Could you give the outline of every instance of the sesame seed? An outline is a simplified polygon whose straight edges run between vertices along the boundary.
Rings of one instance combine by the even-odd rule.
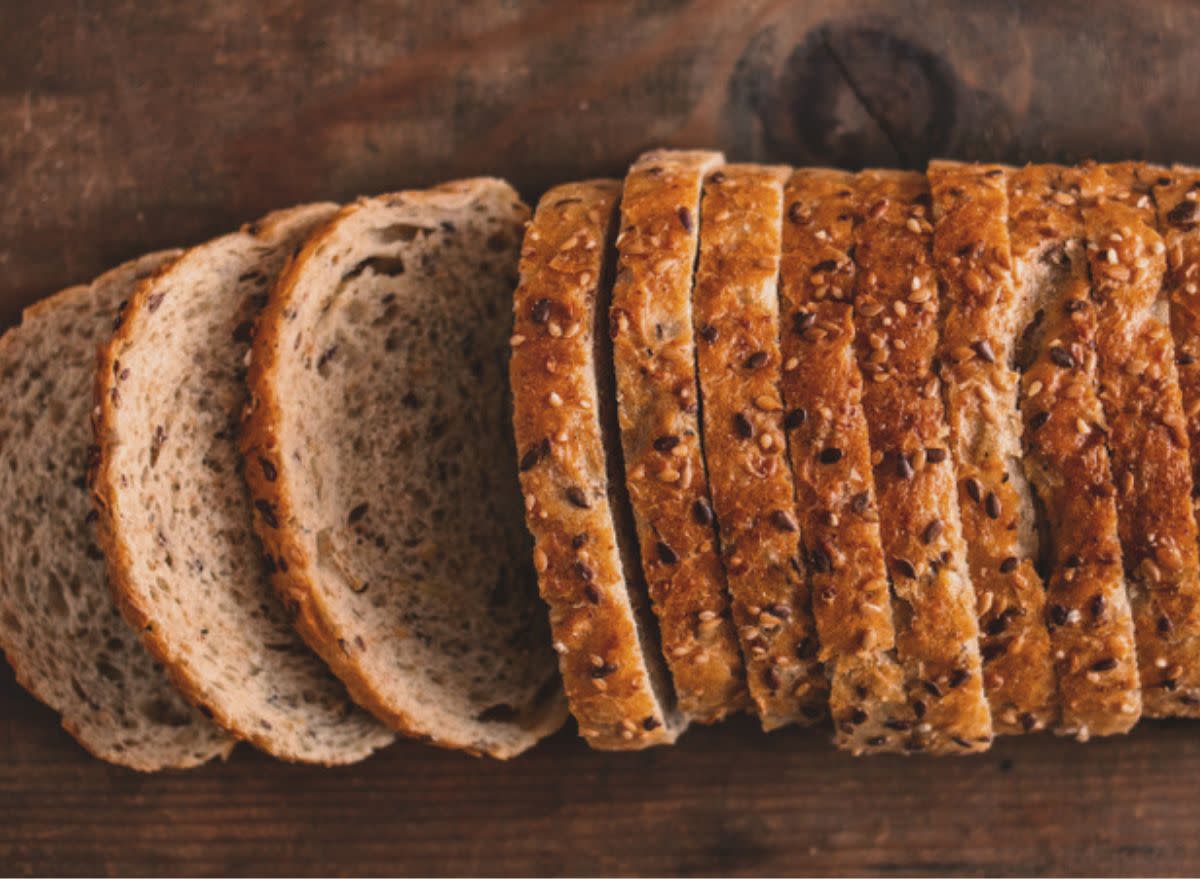
[[[769,433],[763,433],[759,435],[758,444],[763,451],[767,451],[774,447],[775,444],[773,435]]]
[[[793,533],[798,530],[796,522],[788,512],[784,510],[776,510],[770,514],[769,518],[772,525],[781,531],[786,532]]]
[[[1112,670],[1116,668],[1118,664],[1117,659],[1112,657],[1106,657],[1095,662],[1091,665],[1090,670],[1096,672],[1102,672]]]
[[[985,511],[989,517],[994,520],[999,518],[1002,511],[1001,503],[995,492],[989,492],[985,502]]]
[[[926,527],[923,533],[923,542],[928,545],[934,542],[942,533],[944,529],[943,522],[939,519],[933,519]]]
[[[566,496],[572,505],[578,508],[585,509],[589,509],[591,505],[584,490],[577,486],[571,486],[566,489]]]
[[[812,313],[804,311],[797,311],[793,318],[793,326],[796,333],[802,334],[812,327],[816,320],[816,316]]]
[[[538,573],[542,573],[546,571],[548,567],[548,558],[545,552],[540,548],[535,548],[533,554],[533,560],[535,569]]]
[[[900,575],[910,579],[916,578],[917,571],[913,563],[906,559],[902,558],[897,558],[893,560],[893,567]]]
[[[526,336],[519,334],[515,334],[510,337],[510,345],[515,348],[521,346],[526,340]]]
[[[1031,430],[1036,431],[1045,425],[1050,419],[1050,411],[1043,411],[1033,415],[1029,420],[1029,426]]]
[[[654,449],[660,452],[666,453],[671,451],[677,447],[680,442],[680,437],[673,435],[664,435],[655,439],[652,444]]]
[[[678,563],[679,559],[678,555],[669,545],[662,541],[656,543],[656,550],[659,561],[665,564],[672,565]]]
[[[986,339],[975,342],[971,347],[980,359],[989,364],[995,363],[995,354],[988,341]]]
[[[1065,369],[1073,369],[1076,365],[1076,361],[1072,354],[1066,349],[1060,346],[1056,346],[1049,349],[1049,357],[1054,364]]]
[[[561,407],[563,403],[562,397],[556,392],[552,391],[548,396],[548,401],[551,406],[556,407]]]
[[[909,217],[905,224],[905,227],[914,234],[920,234],[921,231],[921,227],[919,223],[916,219]]]
[[[744,365],[748,369],[759,369],[768,362],[769,356],[766,351],[756,351],[747,358]]]
[[[1006,574],[1011,573],[1017,569],[1019,561],[1015,556],[1009,556],[1002,561],[999,567],[1000,572]]]
[[[733,427],[736,434],[743,439],[748,439],[752,438],[754,433],[752,424],[744,413],[739,412],[734,415],[733,420]]]
[[[713,518],[712,510],[707,500],[702,498],[695,501],[692,508],[693,519],[699,524],[703,526],[711,525]]]

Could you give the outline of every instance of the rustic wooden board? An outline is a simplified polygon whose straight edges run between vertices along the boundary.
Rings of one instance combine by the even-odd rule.
[[[554,181],[620,171],[639,150],[657,144],[718,146],[737,158],[857,167],[870,164],[918,167],[933,155],[1009,160],[1134,157],[1200,163],[1200,5],[1175,2],[787,2],[783,0],[636,2],[354,2],[208,0],[186,3],[0,1],[0,327],[33,300],[150,248],[198,241],[282,205],[490,173],[509,177],[531,198]],[[358,767],[329,771],[282,765],[242,748],[227,764],[147,778],[89,760],[0,665],[0,873],[803,874],[1186,874],[1200,872],[1200,725],[1148,723],[1127,738],[1081,745],[1045,737],[1003,741],[984,757],[953,760],[849,759],[834,753],[818,733],[759,734],[747,719],[689,733],[676,748],[625,756],[591,753],[568,731],[510,765],[487,762],[404,743]]]

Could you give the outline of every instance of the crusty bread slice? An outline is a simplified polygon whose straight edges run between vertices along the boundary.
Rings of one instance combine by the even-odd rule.
[[[934,216],[934,261],[940,283],[942,319],[940,353],[944,394],[951,431],[951,448],[958,474],[959,500],[971,578],[976,593],[985,686],[996,732],[1013,734],[1043,730],[1055,720],[1055,682],[1045,615],[1045,587],[1034,566],[1038,549],[1033,499],[1022,465],[1021,445],[1022,423],[1018,408],[1018,375],[1012,364],[1022,310],[1013,281],[1005,169],[999,166],[936,161],[927,166]],[[975,503],[972,492],[984,496],[985,503]]]
[[[868,429],[862,402],[864,381],[856,359],[853,302],[855,283],[854,230],[858,199],[854,175],[830,169],[800,169],[787,181],[779,290],[784,420],[807,559],[822,661],[830,676],[830,705],[837,746],[852,752],[907,752],[918,719],[906,696],[903,671],[897,659],[894,621],[880,528]]]
[[[1108,423],[1108,441],[1117,496],[1119,530],[1136,635],[1144,714],[1151,716],[1200,716],[1200,546],[1192,500],[1192,476],[1187,430],[1170,321],[1170,295],[1164,284],[1166,269],[1165,244],[1157,229],[1157,217],[1151,191],[1157,170],[1135,162],[1084,166],[1082,178],[1083,214],[1098,322],[1097,345],[1100,395]]]
[[[780,369],[778,277],[786,167],[726,164],[706,178],[701,210],[699,253],[693,296],[700,385],[703,445],[733,611],[745,659],[749,690],[765,730],[793,723],[812,724],[827,714],[829,687],[818,653],[807,574],[800,560],[800,525],[797,519],[795,487],[787,460],[779,385]]]
[[[119,614],[107,584],[102,555],[95,542],[86,477],[92,434],[89,420],[97,349],[108,337],[120,308],[141,280],[171,262],[180,252],[169,251],[143,256],[102,275],[89,286],[72,287],[25,310],[22,323],[0,337],[0,396],[5,401],[0,426],[0,504],[0,643],[22,686],[62,715],[62,724],[91,754],[140,771],[191,767],[229,753],[235,741],[183,700]]]
[[[966,561],[948,426],[934,365],[938,342],[938,294],[931,256],[930,194],[924,174],[866,170],[857,179],[863,221],[855,229],[857,273],[855,289],[856,349],[865,384],[863,404],[870,435],[884,549],[892,576],[898,652],[905,669],[911,702],[922,707],[910,746],[938,753],[964,753],[988,748],[992,737],[991,717],[983,689],[974,596]],[[978,502],[994,504],[989,495]]]
[[[274,214],[238,232],[191,249],[167,269],[138,287],[98,363],[95,427],[99,450],[93,482],[101,535],[115,592],[126,616],[184,694],[234,734],[283,759],[333,764],[359,760],[390,741],[391,734],[364,712],[354,710],[343,689],[292,630],[283,606],[269,589],[262,550],[253,532],[251,500],[238,459],[237,425],[246,397],[244,374],[252,323],[271,283],[291,253],[313,229],[337,211],[335,205],[312,205]]]
[[[1044,527],[1041,564],[1046,573],[1046,616],[1058,682],[1059,718],[1057,731],[1082,738],[1127,731],[1140,717],[1141,706],[1131,614],[1122,567],[1115,497],[1106,438],[1107,426],[1097,389],[1096,344],[1096,310],[1091,301],[1076,169],[1039,164],[1008,173],[1010,243],[1021,313],[1016,360],[1022,370],[1020,407],[1024,424],[1024,463]]]
[[[274,580],[306,640],[347,684],[354,698],[395,730],[448,747],[501,757],[518,754],[561,726],[567,716],[544,609],[537,596],[528,537],[521,521],[505,367],[512,293],[522,226],[529,213],[510,186],[498,180],[478,179],[360,200],[310,239],[274,288],[256,334],[249,384],[253,393],[243,437],[244,462],[255,500],[257,528],[277,569]]]
[[[627,481],[649,593],[660,624],[662,647],[675,684],[680,710],[690,721],[713,722],[748,705],[745,671],[730,613],[725,574],[719,553],[700,433],[699,400],[692,308],[693,272],[698,243],[702,180],[724,160],[718,152],[656,151],[640,156],[628,171],[622,196],[617,269],[610,310],[619,419]]]
[[[514,325],[510,366],[514,425],[527,524],[535,539],[534,560],[543,597],[549,605],[552,632],[569,703],[582,735],[594,748],[635,749],[674,741],[686,724],[677,711],[648,604],[622,470],[613,385],[607,306],[611,283],[609,252],[621,187],[619,181],[597,180],[557,186],[542,197],[524,240],[520,264],[520,281],[513,298]]]

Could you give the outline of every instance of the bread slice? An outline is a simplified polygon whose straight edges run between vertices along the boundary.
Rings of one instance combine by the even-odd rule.
[[[611,307],[617,398],[628,489],[636,521],[643,566],[682,714],[693,721],[712,722],[747,705],[745,673],[730,612],[726,581],[719,554],[701,442],[691,295],[699,229],[702,179],[722,162],[722,155],[712,152],[658,151],[642,155],[628,171],[622,198],[617,270]]]
[[[699,254],[692,300],[702,405],[702,439],[733,612],[745,658],[750,692],[765,730],[796,722],[811,724],[827,715],[828,681],[820,663],[807,574],[800,560],[800,524],[797,518],[795,487],[787,460],[779,385],[780,371],[778,280],[784,189],[788,168],[753,165],[727,165],[707,176],[701,208]]]
[[[94,540],[93,512],[87,495],[86,476],[92,437],[89,418],[97,347],[107,338],[120,308],[140,281],[177,258],[179,251],[163,251],[131,261],[99,277],[90,285],[69,288],[25,310],[22,323],[0,337],[0,394],[6,402],[0,425],[0,450],[6,465],[0,468],[0,643],[22,686],[61,715],[63,725],[92,755],[140,771],[193,767],[230,752],[235,741],[184,701],[120,616],[107,585],[102,555]]]
[[[1047,590],[1046,618],[1057,675],[1060,713],[1057,731],[1082,738],[1127,731],[1140,717],[1141,702],[1130,608],[1122,568],[1115,496],[1106,441],[1107,422],[1098,396],[1096,358],[1096,310],[1091,301],[1076,169],[1039,164],[1008,173],[1010,240],[1021,319],[1015,362],[1022,368],[1020,407],[1024,424],[1024,462],[1044,529],[1041,552]]]
[[[1151,191],[1157,171],[1134,161],[1115,165],[1085,165],[1081,186],[1093,294],[1098,314],[1097,349],[1101,399],[1109,425],[1108,442],[1117,494],[1119,529],[1136,634],[1144,713],[1149,716],[1200,716],[1200,576],[1200,560],[1187,429],[1169,315],[1170,295],[1164,284],[1166,270],[1165,243],[1156,228],[1157,218]]]
[[[1145,169],[1153,179],[1159,229],[1165,241],[1168,270],[1166,285],[1170,303],[1170,323],[1175,345],[1175,359],[1187,429],[1192,482],[1193,513],[1200,516],[1200,444],[1200,294],[1200,193],[1200,169],[1178,166],[1168,172],[1164,169]],[[1171,652],[1178,655],[1179,674],[1168,695],[1164,692],[1168,710],[1174,713],[1185,708],[1190,715],[1200,703],[1200,659],[1195,641],[1195,623],[1190,623],[1188,635],[1173,622],[1161,631],[1156,624],[1154,638],[1171,641]],[[1195,620],[1196,608],[1192,606],[1170,608],[1175,619]],[[1159,709],[1158,699],[1147,697],[1146,712],[1151,715]]]
[[[99,452],[92,485],[113,588],[127,618],[185,695],[231,732],[280,758],[335,765],[361,759],[390,741],[390,734],[364,712],[353,710],[342,687],[298,639],[267,580],[262,549],[253,533],[251,499],[239,467],[237,422],[246,398],[244,371],[252,324],[271,282],[293,250],[337,209],[332,205],[311,205],[271,215],[241,231],[196,247],[136,290],[98,363],[95,429]]]
[[[903,671],[897,659],[892,604],[882,544],[868,429],[862,403],[863,379],[856,359],[853,301],[855,283],[854,230],[858,199],[854,174],[828,169],[800,169],[787,181],[779,288],[780,306],[781,388],[785,410],[783,420],[797,492],[797,506],[809,569],[821,659],[830,677],[830,705],[837,746],[855,752],[906,752],[917,719],[905,693]]]
[[[615,404],[607,311],[612,265],[608,257],[621,190],[619,181],[595,180],[557,186],[542,197],[523,242],[519,283],[513,298],[514,326],[510,367],[514,425],[527,524],[535,539],[534,560],[543,597],[550,606],[551,629],[568,700],[581,734],[593,748],[634,749],[673,742],[686,724],[677,711],[649,607],[623,478]]]
[[[911,745],[937,753],[961,753],[985,749],[991,743],[992,725],[982,683],[975,601],[965,556],[949,432],[934,363],[938,342],[938,294],[931,256],[930,194],[924,174],[867,170],[858,177],[862,221],[855,231],[857,274],[855,289],[856,351],[865,382],[863,405],[869,429],[884,548],[892,579],[899,656],[905,668],[911,699],[921,715]],[[990,495],[979,502],[995,503]]]
[[[274,583],[296,614],[297,628],[349,687],[354,698],[393,728],[444,746],[503,758],[518,754],[561,726],[566,714],[544,609],[538,599],[528,538],[522,526],[504,367],[509,335],[508,303],[515,281],[520,236],[528,211],[512,188],[498,180],[479,179],[360,200],[310,239],[274,288],[256,335],[249,383],[253,397],[242,439],[245,465],[255,499],[256,525],[277,570]]]
[[[1013,281],[1005,168],[999,166],[936,161],[927,167],[934,212],[934,261],[940,284],[942,321],[940,355],[944,394],[951,431],[951,448],[958,474],[959,498],[970,573],[976,595],[985,686],[996,732],[1013,734],[1043,730],[1055,721],[1055,682],[1045,615],[1045,587],[1034,566],[1038,551],[1034,501],[1022,465],[1021,444],[1022,424],[1018,406],[1018,375],[1012,364],[1022,310]],[[973,493],[983,496],[984,503],[975,502]]]

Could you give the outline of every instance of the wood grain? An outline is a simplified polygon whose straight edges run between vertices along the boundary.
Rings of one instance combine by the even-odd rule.
[[[168,5],[144,0],[0,0],[0,327],[27,303],[144,251],[202,240],[275,207],[486,173],[511,178],[530,199],[555,181],[621,172],[634,154],[651,145],[713,146],[738,159],[799,164],[921,166],[930,157],[1073,160],[1083,157],[1200,161],[1200,6],[1185,0],[1068,2],[692,0],[465,2],[220,0]],[[1200,726],[1184,723],[1145,724],[1127,738],[1080,745],[1043,736],[1001,741],[986,756],[955,760],[851,759],[834,753],[818,732],[784,731],[766,737],[744,720],[689,733],[676,748],[635,755],[592,754],[568,731],[509,765],[480,761],[404,742],[358,768],[317,770],[279,764],[243,748],[226,765],[144,778],[91,760],[58,728],[55,717],[19,690],[5,667],[0,672],[0,873],[29,874],[946,874],[1186,874],[1200,872],[1200,805],[1191,780],[1200,770]]]

